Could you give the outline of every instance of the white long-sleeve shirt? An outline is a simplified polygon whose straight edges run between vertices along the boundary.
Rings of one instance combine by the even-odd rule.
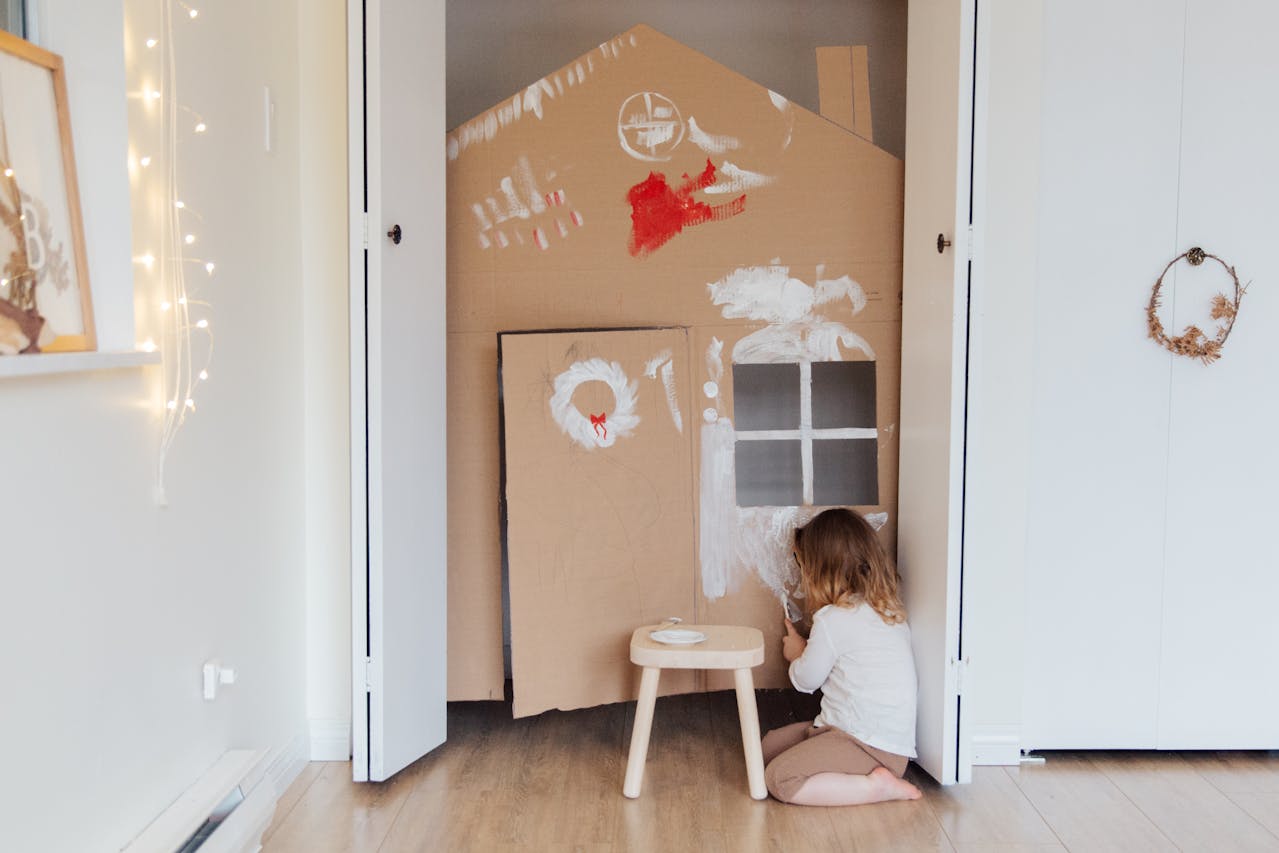
[[[887,624],[871,606],[862,603],[851,607],[825,606],[814,614],[813,625],[805,652],[790,665],[789,674],[795,689],[808,693],[823,689],[821,712],[814,724],[838,727],[868,745],[900,756],[916,757],[915,738],[917,683],[908,623]]]

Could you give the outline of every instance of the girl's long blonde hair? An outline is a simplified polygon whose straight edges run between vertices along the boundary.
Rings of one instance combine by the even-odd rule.
[[[848,606],[864,601],[889,624],[904,622],[906,614],[900,595],[900,576],[874,530],[866,520],[851,510],[840,508],[825,510],[795,532],[794,545],[807,605],[812,613],[826,605]]]

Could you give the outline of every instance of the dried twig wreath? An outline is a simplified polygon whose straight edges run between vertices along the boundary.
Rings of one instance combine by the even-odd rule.
[[[1154,284],[1148,305],[1147,312],[1149,337],[1174,354],[1196,358],[1206,365],[1211,364],[1221,357],[1222,349],[1232,330],[1246,287],[1241,284],[1234,268],[1217,256],[1206,252],[1202,248],[1194,247],[1170,261]],[[1207,258],[1215,261],[1223,267],[1233,280],[1233,295],[1218,294],[1213,297],[1210,317],[1219,323],[1215,336],[1210,338],[1196,325],[1187,326],[1180,336],[1168,337],[1158,315],[1163,281],[1169,270],[1183,258],[1193,266],[1201,266]]]

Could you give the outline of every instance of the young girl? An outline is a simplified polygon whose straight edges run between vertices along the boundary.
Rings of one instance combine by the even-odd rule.
[[[805,640],[787,619],[783,650],[793,686],[803,692],[823,691],[820,715],[810,724],[802,722],[771,731],[762,739],[768,791],[780,801],[808,805],[851,805],[921,797],[920,790],[902,778],[909,759],[915,756],[916,675],[897,571],[868,522],[850,509],[826,510],[795,532],[794,547],[807,607],[813,611],[811,635]]]

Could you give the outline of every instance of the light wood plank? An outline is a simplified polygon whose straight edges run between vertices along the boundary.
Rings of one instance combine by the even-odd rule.
[[[305,794],[327,766],[327,762],[308,762],[298,776],[278,799],[273,819],[263,836],[262,844],[266,843],[285,820],[297,803]],[[344,765],[349,768],[349,764]]]
[[[386,782],[357,785],[351,781],[351,769],[349,763],[329,762],[262,849],[271,853],[316,853],[320,851],[374,851],[380,846],[416,780],[413,767]]]
[[[1243,809],[1279,840],[1279,793],[1234,793],[1228,795],[1233,802]]]
[[[715,726],[729,726],[730,735],[738,735],[735,715],[718,715],[713,725],[706,693],[659,698],[654,715],[643,792],[637,800],[622,800],[620,768],[608,788],[621,802],[613,847],[618,850],[680,850],[730,853],[734,848],[726,843],[719,793],[726,786],[720,777],[713,745],[716,741]],[[731,754],[737,770],[734,788],[741,788],[740,796],[750,804],[739,738]],[[635,703],[627,703],[626,736],[634,722]]]
[[[728,850],[749,853],[792,849],[822,853],[836,853],[843,850],[830,817],[830,810],[781,804],[774,800],[755,801],[751,799],[741,751],[740,729],[735,725],[736,701],[732,692],[720,691],[704,695],[712,725],[709,758],[715,770],[715,797],[720,813]],[[766,731],[796,721],[787,691],[762,691],[756,694],[762,731]]]
[[[1215,853],[1219,851],[1277,851],[1277,839],[1247,813],[1196,772],[1182,757],[1174,753],[1107,753],[1095,755],[1089,759],[1152,820],[1168,838],[1182,850]]]
[[[447,850],[462,849],[469,843],[468,836],[477,820],[492,820],[500,816],[477,816],[476,811],[483,808],[483,797],[474,792],[474,780],[484,768],[481,753],[491,748],[493,732],[509,722],[509,708],[497,703],[478,703],[459,712],[456,705],[450,708],[448,738],[444,745],[415,763],[410,769],[417,779],[379,850],[387,852]],[[458,807],[473,796],[472,805]]]
[[[942,789],[932,779],[912,765],[906,776],[924,792],[924,799],[830,809],[830,819],[843,850],[853,853],[876,853],[880,851],[941,852],[949,853],[954,849],[927,799]]]
[[[972,784],[931,788],[924,799],[936,815],[951,842],[956,845],[985,844],[1023,844],[1040,845],[1058,843],[1058,838],[1009,776],[999,767],[974,767]]]
[[[1005,770],[1063,843],[1071,850],[1128,853],[1132,851],[1176,851],[1176,847],[1123,792],[1089,761],[1069,754],[1051,754],[1044,765],[1028,765]]]
[[[1202,752],[1184,752],[1179,754],[1200,774],[1223,793],[1279,793],[1279,751],[1206,751]]]

